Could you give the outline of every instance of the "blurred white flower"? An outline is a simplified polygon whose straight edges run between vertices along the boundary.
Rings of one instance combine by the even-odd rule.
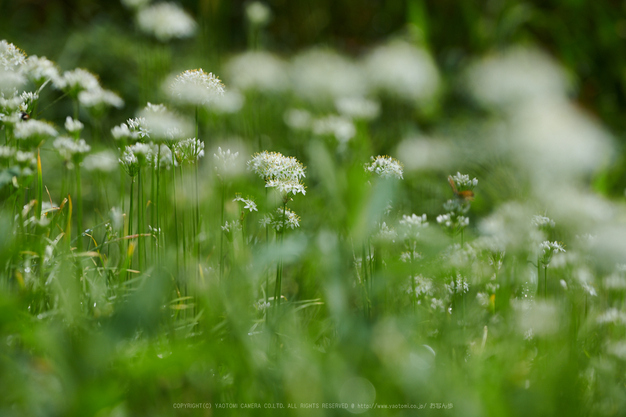
[[[335,115],[330,115],[325,117],[320,118],[313,120],[312,129],[313,133],[317,135],[329,135],[334,137],[340,143],[346,143],[356,135],[356,129],[353,123],[349,118]]]
[[[245,100],[244,96],[237,91],[233,90],[226,90],[223,95],[217,97],[207,105],[207,109],[214,112],[218,114],[231,114],[239,112],[243,107]]]
[[[182,138],[191,136],[194,129],[193,123],[187,118],[170,111],[164,106],[160,105],[156,106],[148,102],[148,106],[139,112],[137,120],[140,122],[137,128],[140,130],[142,123],[147,131],[147,136],[154,140],[177,140]],[[131,129],[135,126],[130,126],[131,120],[127,121]]]
[[[437,68],[431,56],[425,51],[403,41],[393,41],[385,45],[375,48],[365,59],[365,64],[368,80],[374,89],[411,102],[420,102],[430,100],[438,90],[440,78]]]
[[[245,8],[245,14],[248,21],[251,25],[260,27],[264,26],[268,24],[271,18],[271,11],[269,7],[265,4],[259,1],[254,1],[254,2],[247,4]]]
[[[416,239],[419,235],[421,230],[429,225],[427,221],[427,215],[423,213],[420,217],[415,214],[410,215],[412,216],[403,215],[402,219],[399,222],[400,226],[402,226],[402,233],[404,238],[411,239]]]
[[[363,96],[367,94],[369,85],[361,68],[350,60],[330,50],[313,49],[299,54],[293,58],[290,71],[292,88],[299,97],[313,102],[334,101],[335,99],[343,97]]]
[[[140,29],[145,33],[154,36],[158,41],[165,42],[179,38],[187,38],[192,36],[195,32],[197,24],[181,7],[174,3],[168,2],[163,2],[145,8],[140,10],[137,15],[137,22]]]
[[[82,166],[88,171],[96,171],[106,173],[115,171],[118,167],[119,163],[118,159],[113,152],[109,150],[105,150],[97,153],[87,155],[84,160]]]
[[[14,134],[16,138],[21,139],[41,140],[57,136],[57,131],[51,124],[38,120],[30,119],[16,124]]]
[[[86,69],[78,68],[73,70],[64,72],[62,76],[57,80],[53,80],[55,87],[66,91],[72,98],[77,98],[80,92],[91,90],[97,90],[101,88],[97,77]]]
[[[70,133],[76,133],[81,131],[84,127],[83,123],[78,120],[74,120],[71,116],[67,116],[66,118],[65,125],[64,125],[66,130]]]
[[[284,121],[287,126],[294,130],[306,130],[310,128],[312,123],[313,119],[311,115],[307,110],[299,109],[292,108],[285,111],[283,118]]]
[[[254,90],[266,93],[277,92],[283,91],[289,87],[287,72],[287,64],[282,60],[271,53],[259,51],[248,51],[232,57],[226,64],[225,69],[230,85],[243,91]]]
[[[121,3],[126,7],[132,9],[141,9],[148,5],[151,1],[152,0],[121,0]]]
[[[250,212],[254,211],[258,211],[256,203],[253,200],[249,199],[245,199],[238,195],[233,200],[233,202],[240,202],[244,203],[244,210],[250,210]]]
[[[402,155],[405,162],[405,166],[408,171],[437,169],[444,170],[449,167],[456,165],[455,155],[453,153],[450,144],[446,141],[439,139],[419,136],[408,137],[401,141],[398,145],[395,152],[396,155]]]
[[[362,97],[341,97],[335,100],[335,106],[337,110],[341,115],[355,119],[371,120],[376,118],[380,113],[380,104],[376,101]]]
[[[54,147],[59,153],[64,160],[68,162],[72,161],[76,162],[83,157],[82,156],[90,151],[91,147],[86,143],[84,139],[76,140],[72,138],[65,136],[59,136],[54,140],[53,145]]]
[[[239,152],[233,152],[229,149],[223,151],[221,147],[218,147],[217,151],[214,155],[215,168],[219,175],[223,177],[230,177],[239,174],[240,169],[239,166]]]
[[[212,73],[207,73],[200,69],[195,70],[187,70],[175,76],[170,76],[164,84],[164,88],[173,100],[186,104],[197,105],[204,105],[224,95],[224,86],[217,76]]]
[[[78,99],[81,105],[87,108],[94,108],[108,106],[118,108],[122,108],[125,102],[116,94],[111,91],[100,88],[93,88],[93,89],[82,91],[78,94]]]
[[[26,76],[36,84],[41,84],[49,80],[58,83],[61,77],[58,68],[55,63],[49,60],[45,57],[30,56],[27,59],[23,69]]]
[[[21,50],[5,40],[0,40],[0,66],[3,70],[8,71],[17,71],[21,66],[25,64],[26,60],[26,54]]]
[[[534,215],[531,221],[531,222],[535,227],[540,228],[554,228],[555,226],[555,222],[549,218],[544,216],[538,215]]]
[[[301,181],[305,176],[304,167],[295,157],[286,157],[279,153],[263,151],[254,155],[252,159],[247,163],[249,169],[253,171],[266,181],[266,187],[276,188],[284,195],[291,193],[295,194],[300,193],[305,194],[305,188]]]
[[[468,68],[466,76],[469,90],[480,103],[498,108],[502,106],[515,106],[527,101],[549,98],[565,98],[568,88],[568,82],[564,71],[548,56],[537,50],[523,47],[516,47],[488,57],[474,63]]]

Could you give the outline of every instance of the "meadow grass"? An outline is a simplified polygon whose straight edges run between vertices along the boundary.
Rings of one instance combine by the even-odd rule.
[[[403,40],[390,40],[355,60],[328,49],[313,49],[287,60],[259,50],[241,53],[224,65],[227,82],[200,69],[173,73],[166,42],[137,56],[139,69],[163,88],[141,84],[142,108],[125,110],[125,122],[110,119],[110,108],[123,108],[122,98],[101,86],[97,77],[84,69],[62,71],[51,61],[27,55],[5,40],[1,45],[0,250],[0,414],[10,416],[258,415],[331,415],[369,413],[373,415],[620,415],[626,407],[623,367],[626,359],[624,296],[626,286],[623,224],[624,205],[589,191],[588,179],[612,150],[611,136],[568,101],[559,66],[537,51],[519,50],[474,61],[457,79],[463,85],[465,109],[449,119],[432,117],[446,109],[444,81],[428,51]],[[161,41],[190,35],[181,27],[151,27],[149,17],[137,21]],[[249,45],[258,49],[264,23],[262,10],[252,11]],[[42,107],[72,108],[63,125],[42,120]],[[512,68],[542,64],[541,72],[511,74]],[[534,111],[547,103],[552,119]],[[568,139],[583,150],[562,150]]]

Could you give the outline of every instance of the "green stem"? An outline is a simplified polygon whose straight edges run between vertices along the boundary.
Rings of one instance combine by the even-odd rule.
[[[76,162],[75,171],[76,182],[77,202],[76,200],[77,210],[77,248],[78,252],[82,252],[83,248],[82,236],[83,234],[83,220],[82,213],[83,215],[82,192],[82,184],[81,177],[80,162],[78,161]]]
[[[222,282],[224,271],[224,252],[223,248],[224,232],[223,229],[220,235],[220,275],[219,273],[220,279],[220,283]],[[224,226],[224,219],[225,197],[225,184],[222,179],[221,207],[220,228],[221,231],[221,227]]]

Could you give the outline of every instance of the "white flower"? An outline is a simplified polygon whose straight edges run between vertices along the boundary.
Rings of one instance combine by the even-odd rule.
[[[540,228],[554,228],[555,226],[555,222],[549,218],[544,216],[538,215],[534,215],[531,221],[534,226]]]
[[[340,143],[344,143],[352,139],[356,134],[356,129],[352,121],[348,118],[340,116],[330,115],[322,118],[318,119],[313,122],[312,129],[313,133],[317,135],[333,135]]]
[[[139,170],[139,161],[137,157],[133,152],[131,148],[127,146],[124,151],[120,159],[119,160],[127,174],[132,177],[136,176]]]
[[[376,89],[391,95],[410,101],[425,101],[431,99],[437,91],[439,83],[439,74],[432,58],[426,51],[402,41],[394,41],[386,45],[378,47],[371,52],[365,59],[365,65],[370,84]]]
[[[83,162],[84,168],[88,171],[111,172],[117,169],[119,163],[118,159],[112,151],[107,150],[97,153],[91,154],[86,156]]]
[[[445,213],[447,214],[438,215],[436,219],[438,224],[441,224],[447,227],[451,227],[452,223],[451,218],[451,214],[449,213]]]
[[[452,278],[449,284],[445,284],[445,288],[447,289],[450,294],[463,294],[469,292],[469,285],[467,282],[466,278],[459,274],[457,274],[456,279]]]
[[[5,159],[10,159],[14,157],[15,153],[15,149],[12,148],[7,146],[0,146],[0,160]]]
[[[81,91],[94,90],[101,88],[98,80],[96,76],[90,72],[81,68],[78,68],[71,71],[64,72],[62,77],[57,80],[54,80],[56,88],[65,90],[73,97],[78,97],[78,95]]]
[[[163,43],[175,38],[187,38],[192,36],[195,32],[197,26],[195,21],[181,8],[177,4],[168,2],[162,2],[140,10],[137,16],[137,21],[140,29],[145,33],[153,36]]]
[[[419,216],[415,214],[410,215],[412,216],[403,215],[402,219],[398,222],[403,228],[403,234],[405,238],[415,239],[419,236],[421,229],[422,229],[428,226],[427,217],[426,213]]]
[[[276,213],[272,220],[271,224],[277,231],[281,230],[284,221],[285,228],[289,228],[294,229],[299,226],[300,217],[288,208],[284,209],[280,207],[276,208]]]
[[[228,233],[232,231],[236,231],[240,229],[241,225],[239,221],[238,220],[234,220],[229,223],[227,220],[225,223],[225,225],[221,226],[222,231]]]
[[[51,125],[45,122],[37,120],[31,119],[26,121],[16,124],[14,133],[16,138],[21,139],[42,139],[51,137],[55,137],[57,134],[57,130]]]
[[[413,278],[415,289],[415,297],[419,297],[423,295],[427,296],[431,296],[433,292],[433,283],[431,279],[423,277],[422,275],[418,275]],[[411,287],[409,290],[412,291]]]
[[[37,84],[41,84],[48,80],[51,80],[58,83],[60,79],[60,75],[59,70],[55,63],[49,60],[45,57],[29,56],[23,68],[24,72],[27,76],[30,79]]]
[[[16,163],[17,161],[20,166],[31,166],[36,164],[36,160],[35,156],[33,152],[26,152],[18,150],[15,155]]]
[[[250,51],[235,56],[228,61],[225,68],[229,84],[243,91],[254,90],[266,93],[283,91],[289,87],[286,64],[279,58],[274,55],[267,52],[257,51]]]
[[[26,54],[14,45],[10,43],[3,39],[0,43],[0,67],[6,71],[17,71],[21,66],[25,64],[26,60]]]
[[[254,211],[258,211],[256,204],[253,200],[249,199],[245,199],[240,196],[236,196],[233,202],[237,202],[238,201],[244,203],[244,210],[248,209],[250,212]]]
[[[75,160],[90,151],[91,147],[86,143],[84,139],[81,139],[77,141],[69,137],[65,136],[60,136],[54,140],[53,144],[54,148],[58,151],[62,158],[67,161]]]
[[[88,108],[92,108],[106,106],[111,106],[117,108],[122,108],[125,102],[116,94],[110,91],[100,88],[95,88],[89,90],[81,91],[78,95],[78,99],[81,104],[82,105]]]
[[[239,112],[242,108],[244,104],[245,100],[244,96],[237,91],[233,90],[225,91],[223,95],[214,97],[216,99],[212,101],[206,106],[208,110],[218,114],[233,114]]]
[[[212,73],[207,73],[200,69],[195,70],[187,70],[176,76],[172,79],[170,76],[164,85],[168,86],[167,91],[173,99],[181,103],[197,105],[204,105],[214,100],[218,97],[224,95],[224,86],[217,76]]]
[[[541,256],[541,262],[545,265],[549,264],[554,254],[561,252],[566,252],[562,244],[558,242],[543,241],[540,245],[540,250],[542,251]]]
[[[538,98],[555,97],[565,97],[568,89],[567,75],[553,59],[539,51],[522,47],[516,47],[490,56],[472,64],[467,72],[467,79],[470,92],[483,104],[499,108],[503,105],[517,105],[526,101],[533,101]]]
[[[394,177],[398,179],[403,179],[403,167],[401,163],[397,160],[388,156],[380,156],[380,155],[375,158],[372,155],[371,160],[371,164],[365,166],[366,171],[374,172],[384,178],[390,178]]]
[[[355,119],[361,119],[368,120],[375,119],[380,114],[380,105],[378,102],[362,97],[342,97],[335,100],[335,106],[341,115]]]
[[[67,116],[66,118],[65,125],[65,129],[70,133],[76,133],[81,131],[84,127],[83,123],[78,120],[74,120],[71,116]]]
[[[191,136],[194,129],[191,121],[187,118],[179,115],[170,111],[163,106],[156,106],[149,103],[147,107],[140,111],[137,119],[139,123],[136,128],[141,131],[142,124],[145,126],[146,136],[153,140],[173,140]],[[132,120],[128,120],[129,127],[134,130],[135,126],[131,125]]]
[[[204,142],[198,139],[194,138],[189,138],[175,143],[172,150],[174,155],[175,160],[177,165],[182,165],[184,162],[193,164],[194,163],[204,156]]]
[[[277,188],[281,193],[285,194],[291,193],[295,194],[300,193],[305,194],[305,190],[304,186],[301,182],[301,178],[305,178],[304,167],[295,157],[286,157],[279,153],[263,151],[254,155],[252,159],[248,162],[248,168],[256,173],[266,181],[266,187]]]
[[[456,186],[458,191],[473,190],[473,188],[477,186],[478,181],[476,178],[470,179],[469,175],[465,174],[462,174],[458,171],[457,174],[451,177],[454,182]]]
[[[238,172],[238,162],[239,152],[232,152],[228,148],[225,152],[219,146],[217,153],[214,153],[215,168],[221,176],[230,176]]]
[[[398,235],[396,231],[391,227],[390,227],[385,223],[387,222],[383,222],[381,225],[379,230],[375,236],[375,239],[382,241],[390,242],[394,242]]]
[[[305,110],[299,109],[288,109],[283,116],[284,121],[287,126],[294,130],[305,130],[310,128],[312,123],[313,118],[309,112]]]
[[[255,1],[248,4],[245,9],[246,19],[254,26],[265,26],[269,21],[271,17],[271,11],[267,5],[259,1]]]
[[[147,6],[149,4],[151,0],[121,0],[121,3],[127,8],[140,10]]]
[[[292,88],[299,97],[314,102],[332,102],[337,98],[349,96],[363,96],[367,94],[369,85],[361,68],[347,58],[342,56],[331,50],[313,49],[297,55],[292,61],[291,72]]]

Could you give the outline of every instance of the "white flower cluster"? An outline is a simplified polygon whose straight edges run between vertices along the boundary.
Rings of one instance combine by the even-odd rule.
[[[534,226],[538,228],[554,228],[555,226],[555,222],[549,218],[544,216],[538,215],[534,215],[531,221],[533,225]]]
[[[133,140],[142,139],[148,137],[150,132],[147,126],[146,122],[144,118],[138,117],[139,118],[128,119],[127,122],[115,127],[111,130],[112,135],[116,140],[125,139],[129,139]]]
[[[200,158],[204,157],[204,142],[195,138],[189,138],[175,143],[172,148],[175,163],[178,165],[185,163],[193,164],[197,162]]]
[[[23,68],[24,74],[37,85],[40,85],[49,80],[58,85],[61,81],[61,78],[59,70],[55,63],[49,60],[45,57],[29,56]]]
[[[54,147],[65,161],[72,161],[77,162],[86,154],[91,150],[91,147],[86,143],[84,139],[75,140],[72,138],[65,136],[59,136],[54,140],[53,145]]]
[[[229,149],[223,151],[221,147],[218,147],[217,153],[214,153],[215,168],[220,176],[229,176],[234,175],[238,171],[237,167],[237,163],[239,156],[239,152],[233,152]]]
[[[561,252],[564,253],[566,251],[561,243],[555,241],[553,242],[548,241],[544,241],[540,244],[541,256],[541,263],[547,266],[550,262],[554,254]]]
[[[240,202],[244,203],[244,210],[250,210],[250,212],[254,211],[258,211],[256,203],[252,200],[250,199],[246,199],[242,198],[239,194],[233,200],[233,202]]]
[[[187,70],[178,75],[173,79],[170,77],[166,83],[169,87],[168,92],[173,100],[186,104],[197,105],[204,105],[212,101],[216,98],[224,95],[224,86],[220,79],[212,73],[207,73],[200,69]]]
[[[418,229],[428,226],[427,217],[426,213],[419,216],[415,214],[410,215],[412,216],[403,215],[403,218],[398,222],[403,226],[410,228],[414,228]]]
[[[469,285],[465,277],[457,273],[456,280],[452,277],[449,284],[445,284],[445,288],[447,289],[450,294],[463,294],[469,292]]]
[[[246,18],[251,25],[259,27],[264,26],[268,23],[271,18],[271,11],[267,5],[259,1],[255,1],[248,4],[245,9]]]
[[[136,119],[131,119],[127,121],[130,130],[140,130],[143,126],[145,136],[153,140],[178,140],[182,138],[191,136],[194,129],[193,125],[189,119],[171,111],[162,104],[154,104],[148,103],[146,107],[140,111]],[[131,124],[131,120],[138,121],[138,125]]]
[[[254,90],[266,93],[279,92],[289,88],[286,64],[279,58],[274,55],[267,52],[257,51],[249,51],[236,56],[229,60],[226,65],[226,69],[227,79],[230,85],[243,91]]]
[[[460,174],[462,173],[458,172],[452,178],[456,186],[458,191],[473,190],[477,186],[478,182],[477,178],[470,179],[469,175],[465,174]]]
[[[412,278],[414,283],[415,293],[415,297],[418,298],[423,295],[424,296],[432,296],[434,288],[432,279],[423,277],[422,275],[418,275]],[[413,289],[409,287],[409,291],[413,291]]]
[[[0,42],[0,66],[6,71],[16,71],[20,67],[25,64],[26,60],[26,54],[18,48],[11,43],[7,42],[5,39]]]
[[[335,100],[335,106],[337,110],[341,115],[354,119],[359,119],[368,120],[375,119],[380,113],[380,104],[376,101],[362,97],[341,97]]]
[[[286,228],[294,229],[299,226],[300,217],[295,213],[288,208],[284,208],[278,207],[276,210],[275,215],[268,214],[270,221],[271,226],[276,230],[279,231],[283,228],[283,222]]]
[[[58,132],[52,125],[42,121],[31,119],[26,121],[16,124],[14,133],[16,138],[27,140],[27,139],[34,140],[43,140],[48,138],[57,136]]]
[[[266,181],[266,187],[276,188],[285,195],[291,193],[295,194],[300,193],[304,195],[306,191],[301,179],[305,177],[304,167],[296,158],[283,156],[281,153],[264,151],[254,155],[252,159],[247,163],[249,169],[253,171]]]
[[[328,115],[328,116],[316,119],[312,124],[312,130],[315,135],[325,135],[334,136],[340,144],[344,144],[354,137],[356,134],[356,129],[351,119],[347,117],[334,115]]]
[[[65,123],[65,129],[70,133],[79,133],[84,127],[83,123],[78,120],[74,120],[71,116],[67,116]]]
[[[384,178],[392,178],[403,179],[403,165],[397,160],[391,157],[387,156],[380,156],[375,157],[371,156],[371,163],[365,165],[365,169],[369,172],[373,172],[379,175]]]
[[[114,171],[118,166],[119,161],[115,154],[111,151],[107,150],[92,154],[86,156],[83,162],[84,168],[89,171],[96,171],[105,173]]]
[[[139,28],[145,33],[153,36],[158,40],[162,42],[166,42],[174,39],[191,37],[195,32],[197,24],[181,7],[174,3],[168,2],[163,2],[141,9],[136,16]]]

